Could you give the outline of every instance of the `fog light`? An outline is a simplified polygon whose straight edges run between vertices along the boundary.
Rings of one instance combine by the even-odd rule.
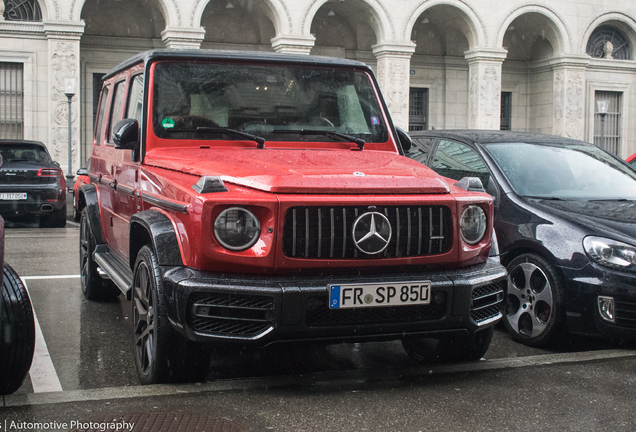
[[[603,319],[610,322],[615,323],[615,317],[614,310],[615,312],[614,303],[614,297],[598,296],[598,305],[600,314]]]

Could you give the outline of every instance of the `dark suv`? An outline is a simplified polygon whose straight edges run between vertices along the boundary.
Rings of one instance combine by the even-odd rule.
[[[496,258],[489,258],[492,242],[493,199],[485,193],[469,191],[401,155],[411,141],[394,127],[371,70],[363,63],[322,57],[243,52],[158,50],[143,53],[118,66],[104,78],[89,174],[91,183],[79,188],[81,284],[87,298],[104,298],[122,291],[132,302],[135,361],[140,380],[147,383],[204,375],[210,362],[209,342],[264,346],[273,342],[402,340],[407,352],[417,361],[478,360],[487,349],[499,317],[507,273]]]

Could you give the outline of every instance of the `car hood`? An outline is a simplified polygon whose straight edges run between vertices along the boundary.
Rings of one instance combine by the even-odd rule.
[[[202,149],[152,149],[146,155],[143,164],[202,176],[220,176],[225,182],[273,193],[319,193],[342,194],[386,193],[407,194],[444,194],[450,192],[448,185],[436,174],[424,165],[399,155],[383,151],[365,150],[361,151],[341,150],[273,149],[220,149],[216,148]]]
[[[636,203],[632,201],[616,201],[558,200],[535,200],[531,200],[539,207],[552,213],[587,227],[590,229],[590,234],[618,237],[623,239],[630,238],[632,244],[636,239]]]

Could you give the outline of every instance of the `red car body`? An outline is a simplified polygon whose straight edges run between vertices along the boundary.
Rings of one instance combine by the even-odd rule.
[[[79,194],[79,189],[82,185],[86,184],[90,184],[90,179],[87,169],[81,169],[76,172],[77,176],[73,186],[73,215],[74,221],[79,222],[81,214],[81,211],[78,207],[78,202],[77,198]]]
[[[371,70],[362,63],[306,56],[210,51],[155,51],[145,53],[125,62],[105,77],[89,171],[90,183],[78,190],[79,209],[83,210],[80,246],[83,287],[88,298],[98,296],[97,267],[133,301],[136,337],[143,338],[150,323],[145,312],[143,287],[152,285],[165,304],[165,313],[174,333],[192,342],[233,342],[263,345],[277,341],[401,339],[426,334],[488,334],[499,317],[506,272],[496,259],[489,258],[492,244],[493,199],[485,193],[468,191],[402,155],[402,147]],[[235,129],[229,116],[221,131],[210,125],[179,128],[180,121],[202,121],[200,114],[182,117],[157,113],[187,101],[190,110],[207,104],[199,94],[183,96],[188,86],[162,87],[160,74],[173,64],[196,68],[236,66],[236,76],[244,77],[241,65],[255,65],[254,74],[260,82],[252,88],[241,82],[224,90],[223,97],[245,105],[228,111],[243,121],[257,119],[245,95],[265,90],[272,92],[280,76],[263,70],[290,67],[352,75],[378,106],[368,121],[369,129],[386,128],[364,141],[341,134],[338,139],[321,137],[304,139],[305,131],[290,131],[300,136],[295,139],[263,139],[245,132],[268,128],[294,108],[279,102],[265,120],[249,121]],[[389,283],[414,291],[429,283],[436,305],[375,307],[376,316],[364,311],[342,311],[330,308],[328,288]],[[242,231],[243,218],[222,226],[227,211],[235,209],[259,227],[258,238],[248,247],[228,247],[218,229]],[[165,374],[155,374],[144,352],[158,347],[141,338],[136,348],[137,368],[143,383],[166,380]],[[477,241],[465,242],[462,221],[468,208],[483,215],[484,229]],[[375,235],[384,242],[385,252],[365,252],[360,244]],[[218,82],[208,76],[197,88],[206,88],[211,99]],[[366,237],[356,233],[364,216],[370,219]],[[291,79],[276,97],[283,98],[298,83]],[[326,100],[324,111],[347,108]],[[147,267],[161,279],[144,280]],[[322,114],[315,122],[338,123]],[[389,231],[388,240],[378,234],[380,227]],[[326,127],[309,135],[333,133]],[[402,302],[408,302],[411,294],[402,292]],[[339,94],[349,99],[350,86]],[[287,133],[293,121],[286,117]]]

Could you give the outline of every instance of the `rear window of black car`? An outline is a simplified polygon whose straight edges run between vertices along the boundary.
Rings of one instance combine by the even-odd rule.
[[[3,144],[0,148],[0,153],[4,161],[22,161],[45,162],[50,162],[50,157],[45,148],[36,144],[27,144],[18,143],[14,144]]]

